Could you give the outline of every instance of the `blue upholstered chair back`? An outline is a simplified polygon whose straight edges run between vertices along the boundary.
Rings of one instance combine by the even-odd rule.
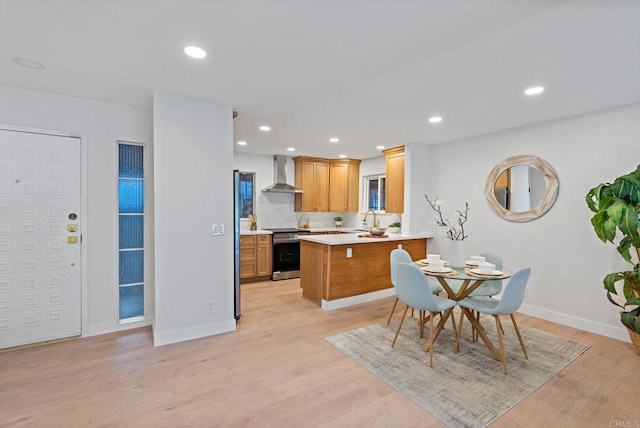
[[[442,310],[436,299],[430,291],[431,289],[426,277],[419,267],[411,263],[398,263],[397,269],[396,296],[403,302],[409,306],[421,310],[438,312]]]
[[[505,315],[513,313],[519,309],[523,302],[527,283],[530,276],[531,268],[529,267],[518,271],[511,277],[503,293],[499,304],[491,313],[495,315]]]
[[[410,254],[406,250],[402,249],[393,249],[390,254],[390,266],[391,282],[394,287],[396,286],[397,268],[398,263],[413,263]]]

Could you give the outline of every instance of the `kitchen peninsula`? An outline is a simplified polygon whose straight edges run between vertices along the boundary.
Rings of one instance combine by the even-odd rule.
[[[394,291],[390,282],[390,252],[400,246],[408,252],[414,260],[425,258],[427,251],[427,238],[432,236],[427,234],[415,235],[391,234],[387,237],[362,237],[362,233],[301,236],[301,258],[300,282],[303,297],[319,305],[324,309],[335,309],[393,295]]]

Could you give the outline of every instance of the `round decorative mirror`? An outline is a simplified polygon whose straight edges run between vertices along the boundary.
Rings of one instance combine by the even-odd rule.
[[[557,175],[551,166],[546,162],[538,157],[526,155],[520,155],[507,158],[494,167],[486,181],[485,190],[485,196],[492,210],[500,217],[506,220],[516,222],[525,222],[533,220],[545,214],[553,205],[557,198],[559,186]]]

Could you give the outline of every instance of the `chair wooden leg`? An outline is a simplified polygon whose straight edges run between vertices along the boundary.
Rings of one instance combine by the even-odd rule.
[[[396,331],[391,347],[393,348],[395,344],[396,340],[398,336],[403,323],[409,308],[409,307],[407,304],[405,311],[404,311],[401,319]]]
[[[450,314],[453,331],[454,331],[454,335],[457,336],[457,330],[455,322],[455,319],[453,315],[453,309],[451,309],[451,313]]]
[[[463,322],[464,318],[464,311],[462,310],[461,312],[459,325],[458,328],[456,336],[455,352],[460,352],[459,349],[459,344],[460,338],[462,331]]]
[[[477,342],[478,338],[478,334],[475,328],[472,331],[472,338],[473,342]],[[475,312],[476,316],[476,320],[477,320],[479,324],[480,320],[480,312]]]
[[[430,342],[431,344],[430,349],[430,367],[433,367],[433,361],[434,335],[433,320],[435,313],[431,311],[430,321],[429,319],[430,327]]]
[[[494,316],[494,317],[496,321],[496,328],[498,336],[500,348],[500,356],[502,361],[504,374],[506,375],[507,373],[507,368],[505,351],[504,346],[503,335],[502,330],[500,324],[499,316],[495,315]]]
[[[520,343],[522,349],[526,359],[528,359],[528,356],[524,342],[516,322],[513,312],[510,316]]]
[[[399,299],[396,297],[392,310],[388,318],[387,325],[389,325],[391,319],[394,313]]]
[[[425,311],[421,310],[419,312],[419,337],[421,340],[424,336],[425,315]]]

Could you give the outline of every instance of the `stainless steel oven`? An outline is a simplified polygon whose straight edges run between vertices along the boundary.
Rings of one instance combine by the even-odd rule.
[[[272,252],[273,254],[273,263],[271,279],[275,281],[284,279],[297,278],[300,276],[300,241],[299,236],[309,234],[308,230],[297,229],[293,228],[281,228],[279,229],[266,229],[273,232],[272,240],[273,246]]]

